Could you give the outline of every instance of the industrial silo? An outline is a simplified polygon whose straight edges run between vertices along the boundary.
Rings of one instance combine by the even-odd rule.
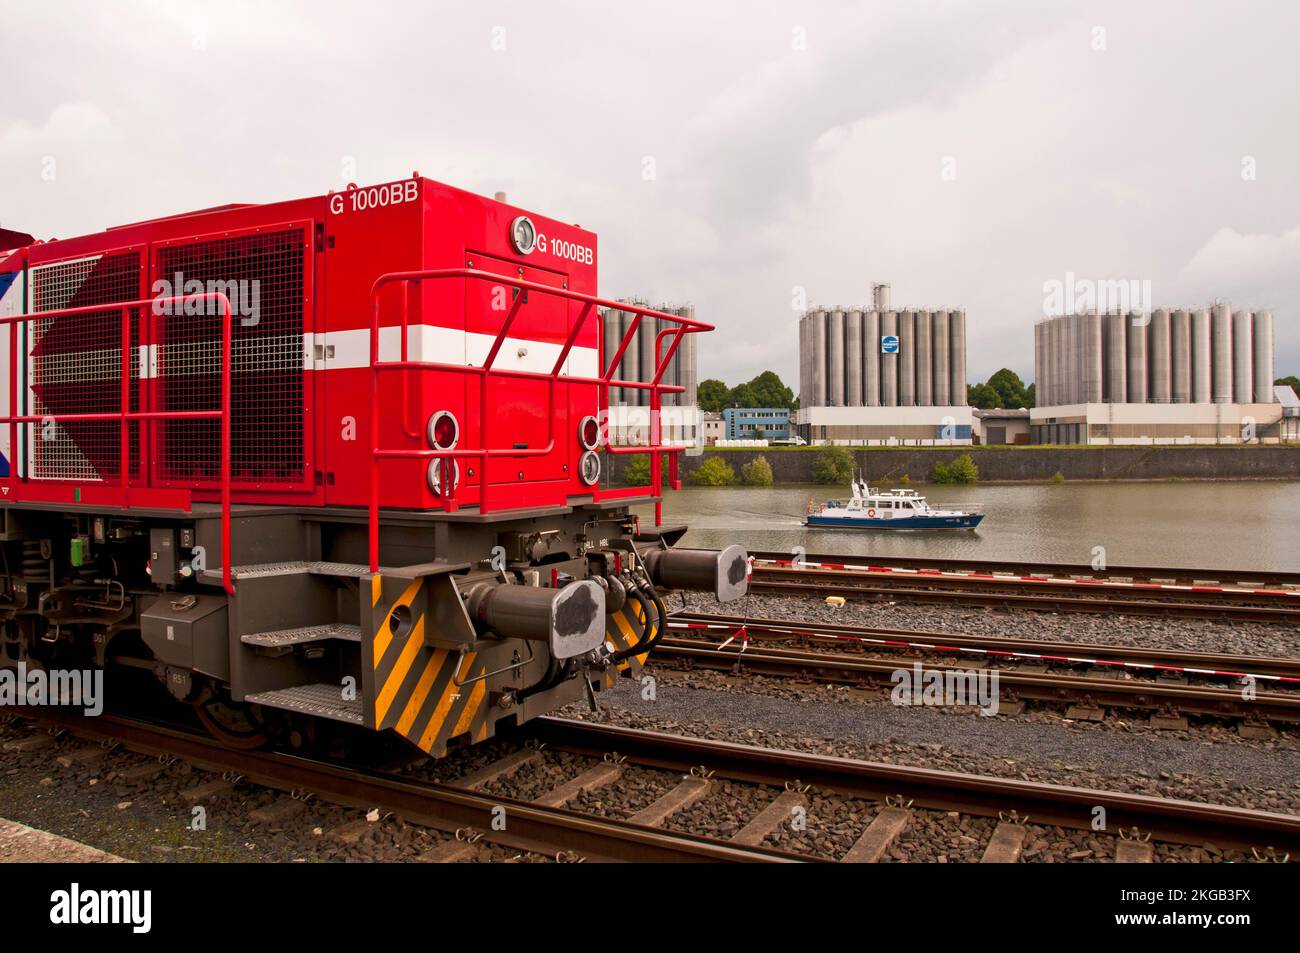
[[[683,401],[688,406],[698,406],[698,351],[700,336],[697,332],[684,335],[683,345],[686,349],[686,359],[683,365],[685,375]],[[696,319],[694,305],[687,305],[684,310],[685,316],[692,320]]]
[[[1104,316],[1103,331],[1103,348],[1105,352],[1105,401],[1112,403],[1123,403],[1127,401],[1127,359],[1125,323],[1123,313],[1111,313]]]
[[[638,327],[638,361],[635,366],[639,369],[632,379],[647,383],[653,379],[656,366],[655,340],[657,332],[656,320],[644,316]],[[648,406],[650,399],[648,389],[638,388],[638,404]],[[637,305],[648,306],[648,302],[636,301]]]
[[[1056,406],[1062,404],[1062,369],[1064,364],[1063,345],[1064,317],[1058,316],[1049,320],[1046,327],[1046,338],[1049,386],[1049,392],[1045,405]]]
[[[814,406],[823,407],[827,405],[827,352],[826,329],[827,317],[825,311],[813,311],[813,392]]]
[[[931,315],[929,311],[922,310],[915,313],[915,383],[914,388],[916,405],[933,406],[932,367],[932,338]]]
[[[873,285],[873,310],[883,314],[891,310],[891,292],[889,283],[882,283]]]
[[[845,406],[861,406],[863,402],[862,369],[862,313],[860,309],[852,309],[845,313]]]
[[[828,360],[827,368],[828,380],[828,406],[844,406],[844,384],[845,376],[844,357],[844,313],[842,309],[837,308],[830,311],[826,335]]]
[[[1254,401],[1258,403],[1272,403],[1274,399],[1273,395],[1274,377],[1273,336],[1272,316],[1270,311],[1259,311],[1254,314],[1253,329],[1254,357],[1253,361],[1254,379]]]
[[[1128,401],[1132,403],[1145,403],[1148,398],[1147,362],[1147,336],[1149,317],[1131,311],[1127,316]]]
[[[1216,403],[1231,403],[1233,399],[1233,342],[1231,314],[1227,304],[1214,304],[1211,313],[1211,389],[1212,401]]]
[[[1252,403],[1254,384],[1252,326],[1252,314],[1246,311],[1237,311],[1233,316],[1233,385],[1234,402],[1240,404]]]
[[[950,406],[949,328],[947,311],[940,310],[932,313],[931,324],[932,331],[931,348],[932,362],[931,373],[933,397],[935,406]]]
[[[897,355],[898,379],[898,405],[903,406],[911,406],[915,404],[915,358],[916,352],[915,311],[899,311],[898,320],[899,350]]]
[[[633,333],[624,354],[618,373],[622,380],[635,381],[639,379],[640,369],[640,333]],[[619,339],[620,343],[631,327],[637,316],[630,312],[620,311],[620,330]],[[641,403],[641,392],[634,388],[623,388],[623,404],[636,405]]]
[[[1083,336],[1081,383],[1082,387],[1081,402],[1100,403],[1103,398],[1103,350],[1102,317],[1096,312],[1082,316],[1081,324]]]
[[[1034,335],[1034,357],[1033,384],[1041,402],[1046,392],[1046,388],[1043,379],[1043,326],[1041,322],[1035,322],[1033,329]]]
[[[1191,374],[1191,403],[1207,403],[1211,402],[1212,356],[1211,318],[1209,309],[1199,309],[1191,313],[1191,335],[1190,352]]]
[[[966,343],[964,310],[949,311],[949,399],[952,405],[965,406],[968,402],[966,372]]]
[[[864,314],[863,323],[863,344],[862,348],[864,405],[873,407],[881,405],[880,368],[880,313],[873,310]]]
[[[885,353],[881,350],[880,354],[881,380],[881,406],[898,406],[898,381],[899,365],[897,353]],[[898,318],[896,312],[886,311],[881,314],[881,338],[898,335]],[[880,345],[876,349],[880,351]]]
[[[1185,309],[1171,311],[1170,323],[1171,401],[1175,403],[1186,403],[1190,402],[1191,385],[1190,314]]]
[[[1148,401],[1158,403],[1170,403],[1172,382],[1170,356],[1170,315],[1167,309],[1160,308],[1153,311],[1148,333],[1147,350],[1147,359],[1149,374]]]

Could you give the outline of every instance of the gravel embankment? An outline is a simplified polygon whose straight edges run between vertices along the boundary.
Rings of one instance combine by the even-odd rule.
[[[1047,712],[1037,719],[992,717],[940,708],[900,708],[883,701],[818,701],[803,697],[776,697],[747,692],[741,684],[713,690],[677,680],[682,676],[656,666],[657,688],[653,702],[643,699],[639,686],[625,681],[601,695],[601,710],[593,716],[585,706],[570,706],[562,715],[628,726],[771,747],[809,751],[838,756],[1200,801],[1300,814],[1300,776],[1295,738],[1287,733],[1272,741],[1219,744],[1196,732],[1160,732],[1115,718],[1102,723],[1071,722]],[[1236,737],[1230,728],[1222,728],[1223,738]]]

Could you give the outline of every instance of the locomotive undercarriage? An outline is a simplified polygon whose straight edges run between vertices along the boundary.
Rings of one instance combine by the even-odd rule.
[[[392,512],[383,514],[380,570],[369,572],[366,522],[355,510],[240,505],[232,510],[233,597],[222,589],[220,508],[202,503],[182,518],[167,511],[107,511],[75,506],[63,512],[14,503],[0,508],[0,667],[55,670],[124,666],[151,673],[175,699],[193,707],[208,728],[232,745],[258,746],[272,737],[302,744],[359,731],[395,733],[429,755],[494,736],[498,730],[594,695],[620,676],[635,676],[662,628],[664,589],[708,589],[726,602],[746,591],[746,556],[738,546],[716,551],[672,549],[685,527],[641,531],[625,508],[589,505],[481,517],[471,513]]]

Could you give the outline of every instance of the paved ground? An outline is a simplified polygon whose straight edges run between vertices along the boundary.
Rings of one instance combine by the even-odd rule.
[[[124,859],[66,838],[0,818],[0,863],[63,863],[67,862],[88,863],[124,863]]]

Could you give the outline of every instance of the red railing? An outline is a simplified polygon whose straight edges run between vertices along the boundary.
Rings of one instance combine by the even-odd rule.
[[[68,316],[95,314],[116,310],[121,312],[120,406],[118,412],[0,416],[0,425],[9,424],[11,455],[10,476],[17,479],[18,426],[26,424],[108,421],[119,420],[119,476],[122,508],[128,508],[132,501],[131,485],[130,432],[132,421],[220,419],[220,487],[222,542],[222,582],[228,594],[234,593],[231,571],[231,416],[232,306],[225,293],[210,291],[187,296],[160,297],[44,311],[0,318],[0,325],[10,325],[9,407],[12,412],[18,407],[19,344],[18,324]],[[155,308],[197,301],[216,301],[222,310],[221,408],[216,410],[164,411],[130,411],[132,393],[130,375],[133,352],[131,347],[132,311],[141,310],[151,319],[156,316]],[[152,323],[147,336],[141,323],[141,342],[155,339]],[[22,481],[41,483],[57,481],[35,480],[27,475]],[[146,442],[141,432],[140,443],[142,456]],[[155,508],[159,501],[150,498],[146,504]]]
[[[378,571],[379,547],[379,466],[381,459],[442,459],[441,499],[444,511],[456,510],[455,482],[445,462],[463,457],[479,460],[479,513],[488,513],[488,461],[492,459],[546,456],[555,450],[556,383],[594,384],[600,388],[598,411],[605,411],[608,428],[609,387],[650,390],[650,433],[646,445],[615,447],[602,440],[602,449],[611,454],[651,453],[651,486],[601,493],[598,483],[593,488],[594,500],[623,499],[651,491],[657,497],[662,491],[662,453],[671,454],[672,477],[675,481],[678,454],[684,447],[660,444],[661,393],[680,393],[685,388],[660,382],[684,334],[714,330],[711,324],[521,279],[468,268],[392,272],[379,277],[372,286],[370,344],[371,414],[370,418],[371,452],[369,511],[370,572]],[[477,280],[583,303],[583,308],[550,372],[494,368],[494,363],[527,296],[516,294],[482,366],[409,360],[408,342],[410,285],[424,281],[445,279]],[[383,449],[379,441],[379,374],[384,371],[403,372],[403,393],[408,393],[408,371],[435,371],[479,375],[481,447],[442,449]],[[547,381],[547,443],[537,448],[487,447],[488,381],[494,377]],[[589,318],[597,306],[635,314],[608,367],[599,367],[600,377],[586,377],[559,373]],[[613,374],[646,316],[676,325],[658,332],[655,345],[656,369],[651,382],[614,379]],[[380,361],[380,291],[397,282],[402,299],[400,360]],[[666,353],[659,354],[664,337],[673,337]],[[662,503],[656,502],[656,522],[662,521]],[[403,407],[403,429],[411,435]]]

